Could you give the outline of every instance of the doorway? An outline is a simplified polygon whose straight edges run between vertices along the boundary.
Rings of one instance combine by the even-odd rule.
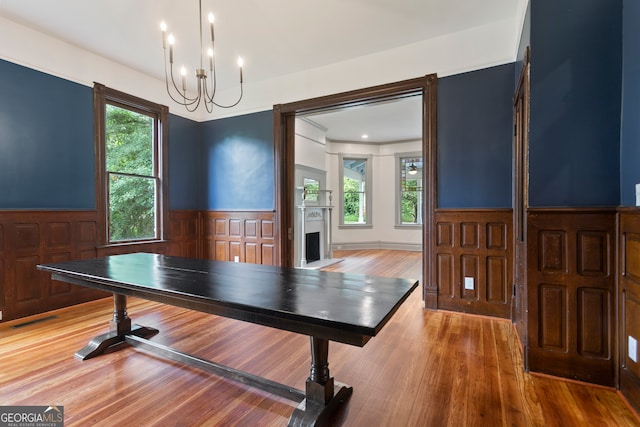
[[[280,240],[277,262],[286,267],[294,267],[295,250],[294,235],[296,220],[294,213],[296,196],[295,191],[295,120],[297,116],[320,112],[324,112],[400,98],[419,95],[422,97],[422,149],[425,173],[423,188],[423,234],[422,238],[423,256],[423,298],[427,308],[437,308],[437,287],[433,279],[433,275],[428,266],[432,264],[432,221],[435,204],[436,174],[436,122],[437,76],[433,74],[424,77],[378,86],[285,104],[274,105],[275,175],[275,194],[276,218]]]

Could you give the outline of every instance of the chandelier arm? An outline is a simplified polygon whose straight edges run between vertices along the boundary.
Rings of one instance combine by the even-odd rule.
[[[239,104],[243,96],[243,86],[241,82],[240,87],[240,95],[236,102],[234,103],[229,105],[225,105],[219,104],[212,100],[212,104],[220,108],[230,108],[234,107]]]
[[[182,92],[176,83],[176,79],[173,75],[173,65],[172,63],[169,67],[170,74],[171,78],[171,83],[173,87],[178,94],[183,100],[182,105],[192,104],[194,100],[193,100],[186,96],[186,93]]]
[[[213,107],[214,105],[212,101],[208,103],[208,99],[206,93],[205,94],[204,99],[204,104],[205,108],[208,113],[212,113],[213,111]],[[204,85],[205,87],[205,92],[206,92],[206,85]]]
[[[186,104],[184,100],[179,100],[175,98],[173,93],[171,92],[169,84],[169,74],[167,70],[166,51],[166,49],[164,53],[165,59],[165,79],[166,89],[168,94],[173,101],[181,105],[186,107],[188,104]],[[171,70],[171,79],[173,83],[173,85],[175,89],[178,93],[180,96],[180,93],[175,84],[175,81],[173,81],[173,70]]]
[[[170,73],[171,81],[175,90],[183,100],[182,105],[191,105],[196,102],[197,102],[198,98],[191,98],[187,96],[185,91],[181,91],[178,87],[175,81],[172,64],[170,68]]]
[[[193,101],[188,104],[182,104],[188,112],[195,112],[199,106],[201,101],[200,81],[198,81],[198,92],[197,97],[193,99]]]
[[[166,89],[168,94],[173,101],[180,105],[187,107],[188,104],[185,103],[184,100],[179,100],[175,98],[170,89],[168,76],[167,74],[166,65],[165,67],[165,77]],[[174,82],[174,86],[175,88],[175,84]]]
[[[189,104],[182,104],[188,112],[193,112],[197,110],[199,103],[199,98],[198,98]],[[197,100],[197,104],[196,102]]]
[[[199,106],[201,102],[202,98],[202,89],[201,87],[203,83],[200,78],[199,80],[198,78],[197,85],[197,101],[193,109],[191,112],[195,111]]]
[[[205,98],[208,103],[213,104],[214,104],[214,99],[216,91],[216,73],[215,58],[214,58],[211,63],[212,65],[210,70],[211,74],[211,94],[209,94],[209,88],[205,83]]]

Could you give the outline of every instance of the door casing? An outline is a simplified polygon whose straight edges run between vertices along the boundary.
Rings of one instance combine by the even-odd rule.
[[[436,179],[437,75],[432,74],[422,77],[356,90],[274,106],[274,126],[275,198],[276,220],[280,241],[278,246],[277,259],[278,264],[285,267],[294,267],[294,242],[293,237],[295,221],[294,215],[295,143],[295,119],[297,115],[333,110],[367,104],[385,100],[422,94],[422,150],[427,172],[423,198],[424,202],[423,211],[423,298],[427,308],[437,308],[437,287],[433,270],[428,266],[433,265],[432,255],[433,249],[432,229],[433,225],[433,211],[436,206]]]

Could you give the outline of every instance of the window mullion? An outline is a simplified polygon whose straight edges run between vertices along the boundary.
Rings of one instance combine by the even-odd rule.
[[[157,176],[151,175],[144,175],[128,173],[113,171],[107,171],[108,176],[109,175],[117,175],[127,177],[137,178],[152,179],[157,180],[158,178]]]

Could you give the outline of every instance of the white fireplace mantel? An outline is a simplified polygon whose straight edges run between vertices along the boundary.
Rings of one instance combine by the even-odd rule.
[[[302,192],[302,204],[297,206],[300,213],[300,236],[298,239],[300,257],[299,266],[301,269],[307,267],[306,239],[307,233],[320,232],[320,261],[332,258],[331,219],[331,212],[333,208],[331,204],[331,190],[318,190],[315,194],[314,200],[309,200],[309,192],[303,187],[297,189]]]
[[[331,221],[331,211],[334,206],[322,205],[310,206],[302,205],[298,205],[301,215],[301,229],[299,242],[300,246],[300,264],[299,266],[303,268],[307,266],[306,241],[306,234],[312,232],[320,232],[320,260],[332,258]]]

